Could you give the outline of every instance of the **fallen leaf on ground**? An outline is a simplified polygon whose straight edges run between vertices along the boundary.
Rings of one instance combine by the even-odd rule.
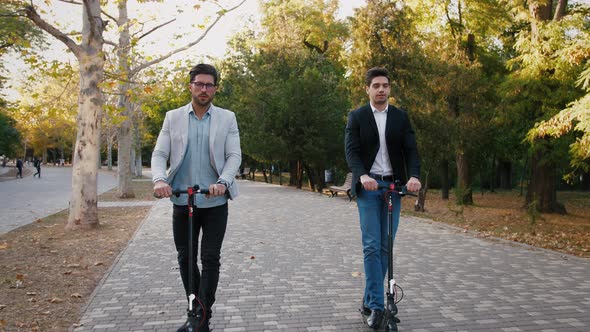
[[[51,303],[59,303],[63,302],[63,300],[59,298],[52,298],[52,299],[48,301]]]
[[[82,295],[78,293],[74,293],[70,295],[71,297],[76,298],[82,298]]]

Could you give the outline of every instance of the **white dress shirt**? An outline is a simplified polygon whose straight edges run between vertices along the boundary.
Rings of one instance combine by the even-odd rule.
[[[385,136],[388,108],[389,105],[386,106],[385,110],[381,111],[371,104],[371,106],[378,130],[380,146],[373,164],[370,170],[370,173],[386,176],[394,174],[393,173],[390,160],[388,153],[386,140]]]

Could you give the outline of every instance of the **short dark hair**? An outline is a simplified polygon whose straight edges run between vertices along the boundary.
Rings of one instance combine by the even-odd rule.
[[[388,71],[384,68],[379,67],[375,67],[368,70],[365,78],[366,86],[370,86],[374,78],[382,76],[387,78],[388,82],[390,81],[389,75]]]
[[[196,76],[200,74],[204,74],[213,76],[214,80],[214,84],[217,86],[218,85],[219,75],[217,71],[214,66],[207,64],[202,64],[202,63],[195,66],[191,69],[189,73],[190,77],[190,82],[194,82],[193,81],[195,77]]]

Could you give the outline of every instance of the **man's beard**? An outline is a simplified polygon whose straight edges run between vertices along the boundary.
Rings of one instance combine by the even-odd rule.
[[[206,106],[210,104],[212,102],[213,98],[213,97],[206,96],[208,97],[204,100],[201,100],[200,96],[198,96],[195,98],[192,99],[199,105],[202,106]]]

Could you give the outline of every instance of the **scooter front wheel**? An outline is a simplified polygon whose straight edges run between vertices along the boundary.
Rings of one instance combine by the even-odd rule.
[[[394,317],[393,319],[389,318],[387,322],[385,322],[385,332],[398,332],[397,324]]]

